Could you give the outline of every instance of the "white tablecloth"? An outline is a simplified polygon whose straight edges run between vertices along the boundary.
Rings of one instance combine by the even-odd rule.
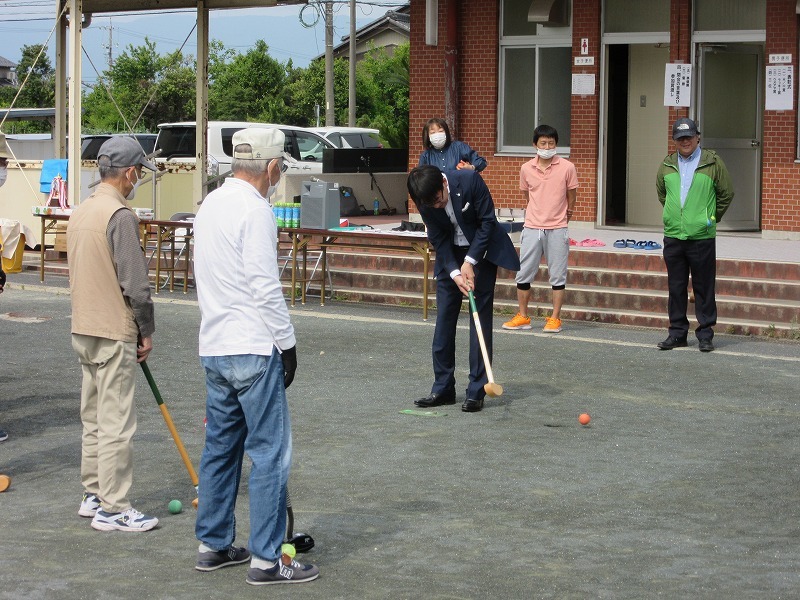
[[[2,257],[8,259],[13,258],[21,238],[21,234],[25,234],[26,244],[30,247],[35,247],[38,243],[37,238],[33,231],[27,226],[18,221],[7,219],[0,219],[0,240],[2,240]]]

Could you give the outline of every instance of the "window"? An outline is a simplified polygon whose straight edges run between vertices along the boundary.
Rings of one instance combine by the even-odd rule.
[[[766,30],[766,0],[696,0],[694,8],[695,31],[757,30]]]
[[[606,0],[603,14],[604,24],[604,33],[611,33],[669,32],[670,3],[662,0],[638,0],[634,3],[627,0]]]
[[[322,162],[323,158],[323,152],[324,148],[333,147],[326,143],[322,138],[313,134],[296,131],[294,133],[300,155],[300,160],[305,161],[313,161]]]
[[[572,72],[571,27],[546,25],[527,22],[527,15],[531,0],[503,0],[500,51],[501,63],[500,102],[498,144],[498,151],[533,155],[535,151],[532,145],[533,130],[539,125],[546,124],[555,127],[559,133],[559,152],[568,152],[570,141],[571,113],[571,78]]]

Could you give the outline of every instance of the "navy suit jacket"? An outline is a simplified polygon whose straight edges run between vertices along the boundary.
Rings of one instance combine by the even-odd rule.
[[[485,260],[500,267],[513,271],[518,271],[520,267],[519,257],[507,233],[497,226],[494,204],[489,190],[481,176],[472,170],[453,170],[443,172],[448,181],[450,198],[457,221],[469,244],[468,255],[478,261]],[[436,252],[434,271],[437,279],[449,278],[451,272],[461,268],[461,263],[456,257],[454,250],[454,242],[455,230],[444,208],[416,206],[426,226],[429,240]]]

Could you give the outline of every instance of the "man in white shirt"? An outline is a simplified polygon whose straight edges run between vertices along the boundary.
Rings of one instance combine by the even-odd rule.
[[[318,578],[317,566],[300,564],[280,551],[286,531],[286,490],[292,455],[291,427],[285,390],[292,383],[297,365],[295,336],[281,286],[277,264],[277,226],[269,201],[284,169],[284,134],[276,128],[247,128],[233,134],[233,176],[206,197],[194,221],[194,266],[201,317],[199,352],[206,375],[206,440],[200,464],[199,501],[196,530],[200,544],[196,568],[202,572],[251,561],[246,581],[253,585],[305,582]],[[253,462],[249,481],[250,527],[249,549],[235,547],[235,504],[245,451]]]

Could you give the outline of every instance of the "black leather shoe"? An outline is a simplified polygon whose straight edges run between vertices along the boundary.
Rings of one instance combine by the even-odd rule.
[[[484,399],[474,399],[468,398],[462,405],[461,409],[465,412],[477,412],[482,410]]]
[[[664,341],[657,344],[658,348],[661,350],[670,350],[675,348],[686,347],[688,346],[687,339],[685,338],[675,338],[669,335]]]
[[[715,349],[713,344],[711,340],[707,340],[699,340],[699,350],[702,352],[711,352]]]
[[[451,391],[439,393],[432,393],[428,396],[414,401],[414,405],[425,408],[446,405],[455,404],[456,400],[455,395],[455,391],[451,389]]]

